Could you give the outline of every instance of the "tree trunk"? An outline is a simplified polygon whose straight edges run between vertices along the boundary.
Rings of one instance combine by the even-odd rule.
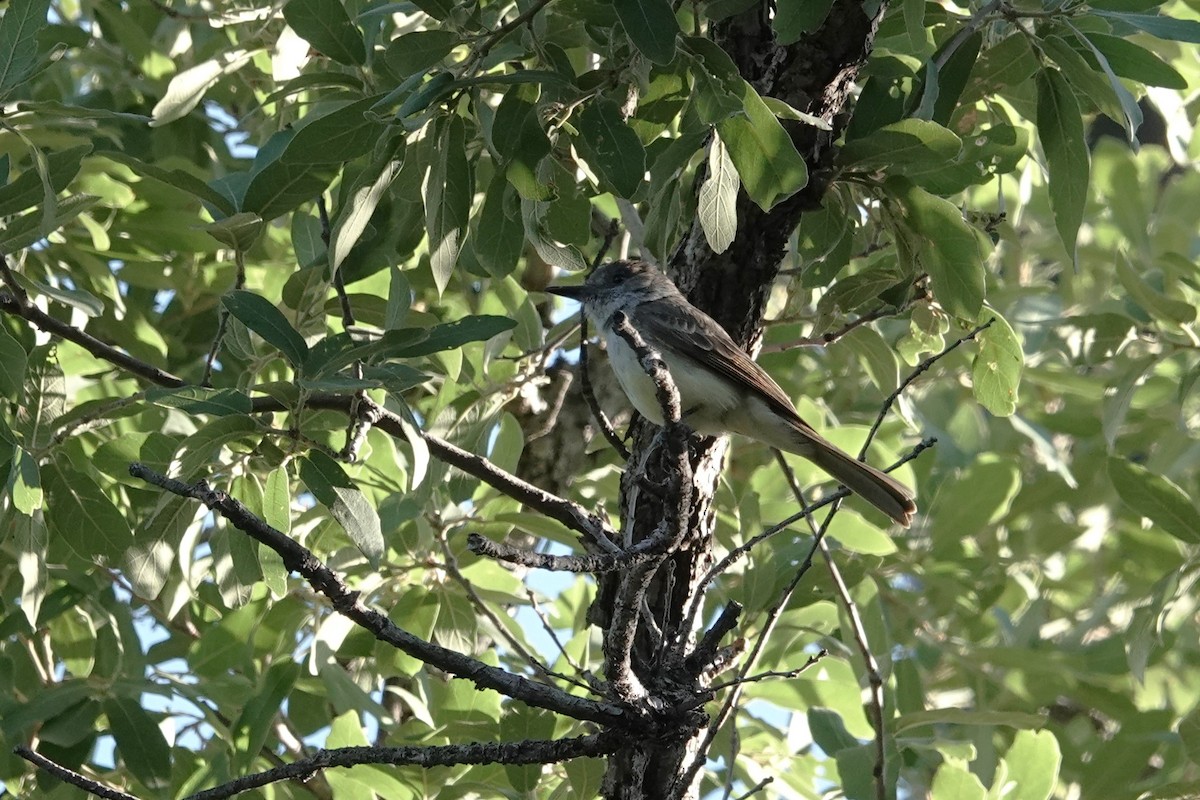
[[[786,243],[804,210],[818,207],[832,175],[833,144],[849,121],[845,109],[854,79],[868,55],[883,8],[868,17],[859,1],[837,0],[821,28],[789,46],[777,45],[764,6],[713,25],[712,38],[729,53],[743,75],[762,95],[776,97],[831,124],[830,132],[797,123],[788,123],[792,139],[809,166],[810,182],[804,190],[765,213],[742,192],[738,200],[738,232],[732,245],[721,255],[712,252],[697,221],[671,256],[667,271],[691,301],[720,322],[737,342],[753,352],[761,341],[763,308],[784,256]],[[693,650],[695,635],[692,630],[675,630],[700,587],[699,582],[713,561],[714,495],[726,452],[725,439],[693,439],[689,443],[693,475],[687,534],[682,544],[655,573],[646,594],[649,611],[663,632],[662,641],[641,621],[633,655],[633,672],[647,691],[649,701],[677,707],[704,689],[680,658]],[[697,798],[701,770],[692,770],[708,723],[706,714],[688,730],[682,723],[653,741],[637,741],[610,759],[604,785],[605,797],[633,800],[643,798]],[[655,427],[643,421],[637,425],[631,457],[622,481],[622,529],[630,545],[651,536],[667,513],[661,498],[644,488],[669,484]],[[619,596],[620,575],[604,580],[591,615],[604,628],[628,597]]]

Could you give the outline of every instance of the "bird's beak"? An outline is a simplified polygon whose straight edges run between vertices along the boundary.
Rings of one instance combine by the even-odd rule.
[[[581,284],[572,286],[546,286],[545,291],[553,294],[578,301],[582,301],[586,290],[585,286]]]

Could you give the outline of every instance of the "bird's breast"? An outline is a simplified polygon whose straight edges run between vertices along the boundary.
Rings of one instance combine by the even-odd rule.
[[[726,415],[741,405],[737,392],[730,382],[707,369],[692,359],[652,342],[647,343],[661,354],[679,391],[684,421],[700,435],[718,435],[730,429],[725,422]],[[633,349],[616,333],[609,330],[604,333],[610,362],[619,383],[632,404],[642,416],[659,425],[663,424],[664,418],[654,384],[640,364]]]

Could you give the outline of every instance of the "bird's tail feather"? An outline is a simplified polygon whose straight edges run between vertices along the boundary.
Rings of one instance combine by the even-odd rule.
[[[912,492],[893,478],[872,466],[858,460],[823,439],[817,438],[810,443],[815,446],[805,455],[834,478],[904,527],[908,527],[916,510]]]

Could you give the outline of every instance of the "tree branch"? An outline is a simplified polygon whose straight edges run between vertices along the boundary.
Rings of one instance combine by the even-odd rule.
[[[556,740],[529,740],[505,742],[479,742],[449,745],[380,747],[362,746],[318,751],[310,757],[284,766],[236,779],[220,786],[190,795],[186,800],[221,800],[245,791],[285,780],[303,779],[323,769],[369,764],[409,765],[423,767],[489,764],[494,763],[515,765],[555,763],[575,758],[611,755],[621,746],[621,737],[612,731]]]
[[[161,475],[140,464],[132,464],[129,474],[180,496],[195,499],[225,518],[236,527],[279,554],[286,568],[303,576],[316,591],[328,598],[335,610],[371,633],[378,639],[426,663],[462,678],[469,679],[481,688],[491,689],[535,707],[544,708],[575,719],[627,727],[634,717],[632,709],[574,696],[555,687],[535,682],[420,638],[397,626],[385,615],[364,605],[358,593],[350,590],[341,578],[307,549],[254,515],[234,498],[201,482],[193,485]]]
[[[137,797],[106,786],[49,759],[24,745],[17,745],[12,751],[17,755],[57,778],[94,796],[110,800],[138,800]]]
[[[657,554],[656,558],[635,565],[621,576],[616,602],[605,640],[608,677],[617,696],[628,700],[646,694],[643,685],[632,669],[631,658],[643,600],[656,571],[665,559],[665,554],[677,548],[686,533],[692,488],[692,473],[687,444],[688,429],[681,421],[681,403],[678,389],[662,356],[647,344],[622,311],[613,316],[613,329],[636,354],[640,365],[654,384],[657,398],[663,412],[663,432],[671,462],[667,466],[668,485],[663,521],[653,535],[642,541]]]
[[[0,291],[0,310],[26,320],[39,329],[81,346],[95,357],[158,385],[173,388],[180,388],[188,385],[183,379],[134,357],[100,340],[84,331],[52,317],[27,301],[23,302],[15,295],[6,291]]]

